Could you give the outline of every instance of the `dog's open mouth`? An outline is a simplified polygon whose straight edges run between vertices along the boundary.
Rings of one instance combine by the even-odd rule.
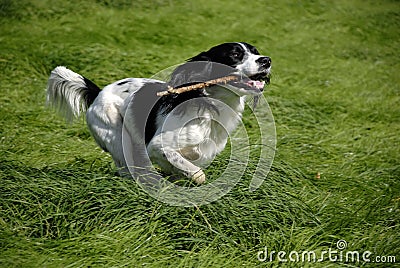
[[[245,89],[246,90],[252,91],[261,92],[264,90],[265,85],[268,85],[270,82],[270,73],[268,72],[263,72],[252,76],[244,78],[242,77],[239,81],[235,81],[233,84],[237,87],[241,87]]]
[[[270,73],[268,72],[261,72],[263,73],[259,73],[250,77],[250,79],[254,80],[255,81],[262,82],[264,87],[265,83],[266,84],[268,85],[270,82]]]

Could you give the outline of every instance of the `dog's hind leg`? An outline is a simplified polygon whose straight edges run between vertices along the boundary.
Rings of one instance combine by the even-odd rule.
[[[120,175],[125,176],[129,175],[123,151],[122,136],[122,118],[119,111],[119,106],[122,101],[121,99],[113,95],[104,96],[102,94],[99,99],[95,101],[94,105],[90,106],[87,112],[86,117],[88,123],[88,127],[97,144],[106,152],[110,153],[112,157]]]

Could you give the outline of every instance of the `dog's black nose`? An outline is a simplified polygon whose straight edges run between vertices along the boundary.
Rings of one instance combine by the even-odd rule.
[[[270,57],[261,57],[255,61],[261,65],[261,66],[265,68],[269,68],[271,66],[271,62],[272,62]]]

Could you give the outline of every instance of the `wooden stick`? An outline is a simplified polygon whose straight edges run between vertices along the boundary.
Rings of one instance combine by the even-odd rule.
[[[163,96],[171,94],[179,94],[190,91],[207,87],[220,83],[224,83],[225,84],[230,81],[233,81],[239,79],[235,76],[231,75],[232,76],[228,76],[215,79],[200,83],[198,83],[193,85],[177,88],[175,88],[168,86],[168,90],[160,92],[157,92],[157,96]]]

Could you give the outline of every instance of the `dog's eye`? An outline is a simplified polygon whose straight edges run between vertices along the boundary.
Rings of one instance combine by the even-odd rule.
[[[237,52],[233,52],[231,55],[232,57],[237,58],[241,55]]]

